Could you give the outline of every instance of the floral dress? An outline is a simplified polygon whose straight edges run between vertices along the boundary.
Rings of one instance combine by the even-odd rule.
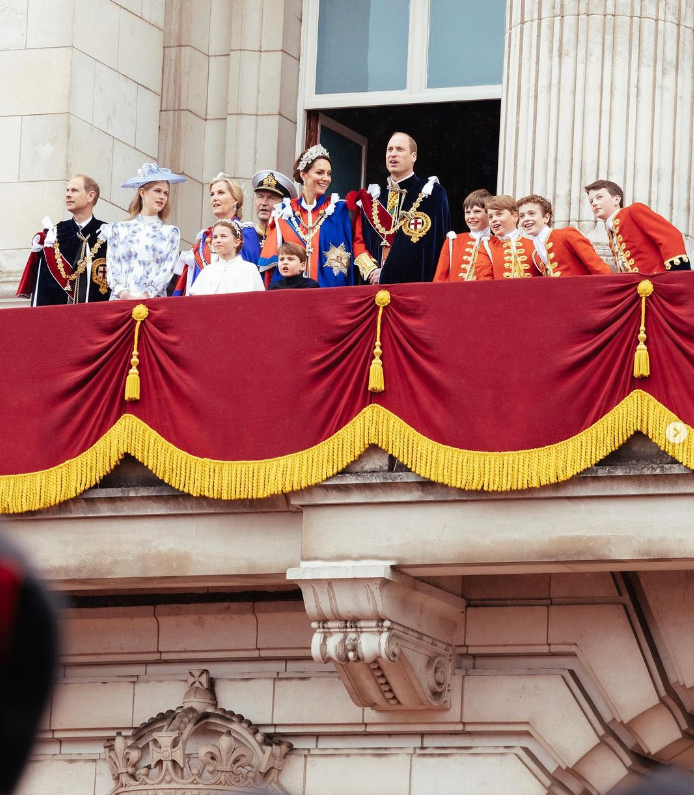
[[[134,294],[146,292],[152,297],[166,297],[166,289],[172,277],[179,253],[180,239],[180,232],[177,227],[165,224],[157,217],[145,219],[139,215],[134,219],[114,224],[101,231],[108,241],[107,260],[107,280],[112,291],[111,300],[117,299],[122,289]]]

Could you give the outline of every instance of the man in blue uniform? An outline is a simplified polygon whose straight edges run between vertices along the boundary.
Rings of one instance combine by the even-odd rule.
[[[386,152],[386,166],[389,172],[385,194],[385,206],[380,199],[382,193],[379,185],[370,185],[368,189],[349,194],[347,198],[348,205],[355,213],[354,243],[354,259],[363,278],[370,283],[432,282],[441,248],[451,225],[447,195],[435,176],[423,180],[413,172],[417,156],[417,144],[410,135],[397,131],[390,138]]]

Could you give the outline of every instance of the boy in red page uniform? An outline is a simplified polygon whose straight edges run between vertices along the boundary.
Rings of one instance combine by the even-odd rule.
[[[490,198],[486,203],[486,208],[492,235],[489,242],[490,254],[492,262],[493,278],[500,280],[504,279],[533,277],[543,275],[533,262],[534,245],[530,239],[522,237],[517,227],[518,219],[518,209],[514,198],[507,195],[498,195]]]
[[[644,204],[635,203],[623,208],[623,191],[616,183],[606,180],[599,180],[584,187],[596,218],[605,222],[609,241],[618,272],[638,272],[644,274],[653,274],[671,270],[691,270],[691,264],[687,255],[682,234],[669,222]]]
[[[489,280],[493,278],[490,256],[488,252],[490,232],[485,202],[492,197],[486,189],[472,191],[465,199],[463,205],[466,223],[470,232],[458,234],[452,231],[448,232],[446,240],[442,246],[434,279],[435,282],[456,282],[476,280]]]
[[[522,230],[533,242],[535,249],[533,253],[533,261],[539,270],[546,276],[604,274],[612,273],[609,266],[599,257],[589,240],[577,228],[569,227],[553,230],[550,225],[553,215],[552,204],[545,198],[538,195],[530,195],[518,200],[519,218],[519,225]]]

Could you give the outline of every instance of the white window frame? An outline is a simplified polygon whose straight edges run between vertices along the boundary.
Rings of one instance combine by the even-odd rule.
[[[428,56],[430,17],[430,0],[410,0],[409,38],[406,89],[368,92],[317,94],[315,90],[318,44],[319,0],[303,0],[302,40],[300,66],[299,119],[303,119],[304,111],[334,108],[481,100],[488,99],[501,99],[502,84],[495,85],[439,88],[427,88]]]

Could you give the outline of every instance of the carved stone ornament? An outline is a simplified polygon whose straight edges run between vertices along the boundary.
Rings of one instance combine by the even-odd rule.
[[[158,715],[141,725],[127,740],[119,731],[114,740],[105,744],[107,761],[115,784],[109,795],[136,793],[140,795],[203,795],[239,793],[271,793],[287,795],[286,790],[277,782],[285,757],[293,744],[268,737],[243,716],[217,707],[212,680],[207,670],[189,671],[189,686],[181,706]]]
[[[453,653],[458,633],[462,626],[466,601],[399,572],[386,565],[354,565],[293,568],[286,575],[301,587],[307,611],[313,623],[312,657],[318,662],[334,664],[353,701],[359,706],[382,710],[444,709],[450,707],[450,684],[453,671]]]

